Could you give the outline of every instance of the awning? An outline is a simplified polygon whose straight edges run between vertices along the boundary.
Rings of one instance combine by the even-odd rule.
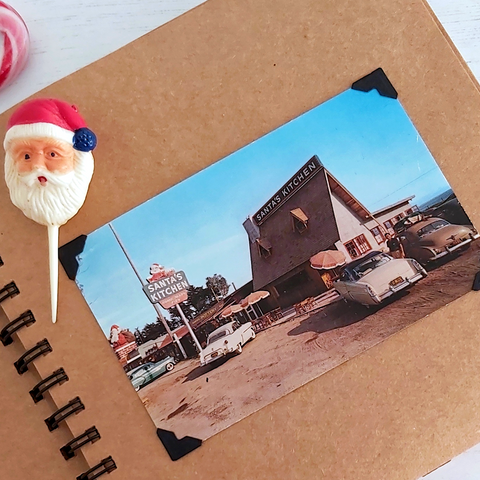
[[[256,241],[262,248],[268,251],[269,251],[272,249],[272,245],[271,244],[267,239],[263,238],[258,238]]]
[[[335,268],[345,264],[346,260],[345,254],[343,252],[336,250],[326,250],[318,253],[310,258],[311,267],[315,269],[323,270]]]
[[[301,208],[297,208],[290,211],[291,215],[299,221],[305,224],[307,224],[308,220],[308,218]]]

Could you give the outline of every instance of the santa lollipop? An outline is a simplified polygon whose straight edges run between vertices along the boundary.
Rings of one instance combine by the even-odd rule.
[[[48,227],[52,321],[56,323],[58,287],[58,228],[65,223],[76,214],[84,202],[94,168],[94,160],[91,151],[96,147],[96,138],[74,106],[56,99],[34,99],[23,104],[14,112],[8,123],[4,143],[5,153],[5,178],[13,204],[23,211],[26,217]]]

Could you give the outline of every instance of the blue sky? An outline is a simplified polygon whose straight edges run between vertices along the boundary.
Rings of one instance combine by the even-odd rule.
[[[251,273],[248,240],[242,224],[249,214],[253,215],[296,171],[314,155],[318,156],[327,169],[368,208],[372,211],[411,195],[415,195],[414,203],[420,204],[448,189],[449,185],[398,100],[382,97],[375,91],[365,93],[348,90],[261,138],[111,222],[144,279],[148,277],[150,264],[157,263],[179,270],[184,270],[191,284],[204,285],[206,277],[218,273],[238,287],[251,280]],[[143,292],[140,284],[107,225],[89,234],[81,260],[76,282],[82,285],[85,298],[107,336],[113,323],[132,330],[156,320],[156,313]]]

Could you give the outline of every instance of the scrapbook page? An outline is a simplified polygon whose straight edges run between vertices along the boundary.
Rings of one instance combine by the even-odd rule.
[[[204,440],[368,349],[469,291],[477,269],[478,233],[401,104],[393,88],[366,90],[355,84],[347,90],[87,235],[78,260],[77,284],[117,358],[157,427],[175,432],[177,437],[189,436]]]

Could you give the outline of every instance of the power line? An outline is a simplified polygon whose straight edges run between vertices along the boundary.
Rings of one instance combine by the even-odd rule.
[[[375,205],[380,202],[389,197],[395,193],[403,189],[429,173],[435,170],[438,170],[438,167],[435,166],[409,182],[395,190],[386,196],[373,203],[372,206]]]

